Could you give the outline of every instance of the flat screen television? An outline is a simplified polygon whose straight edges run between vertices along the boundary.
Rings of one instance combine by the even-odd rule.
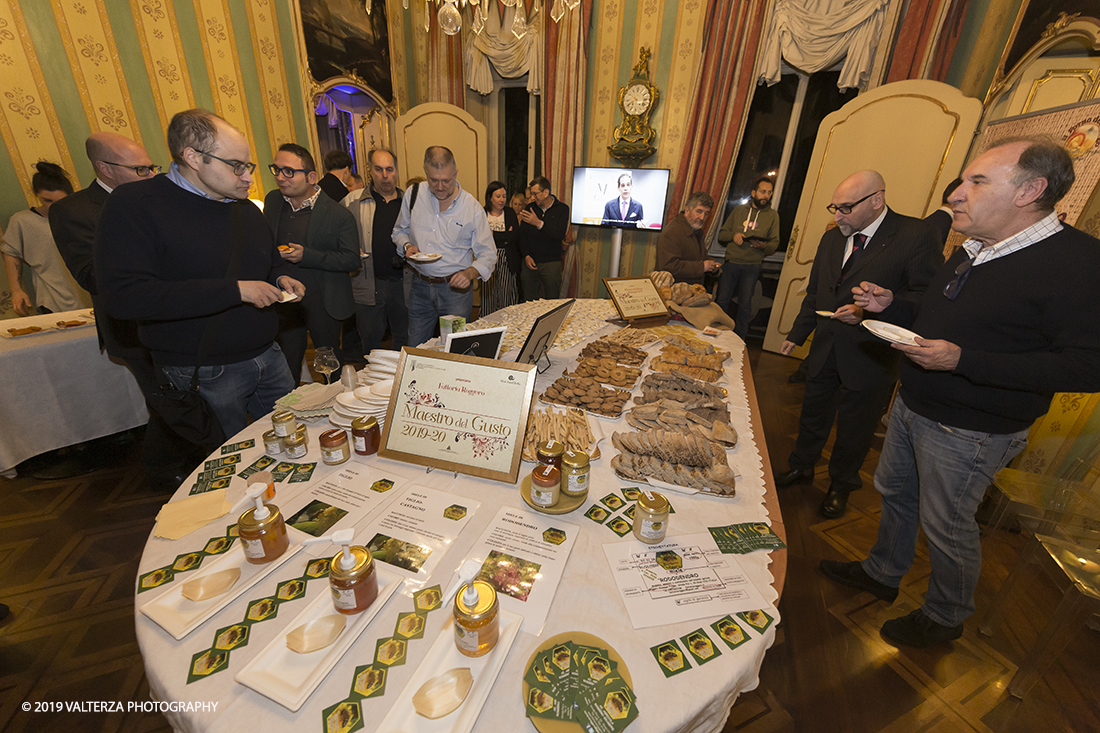
[[[573,224],[617,228],[637,228],[658,232],[664,224],[670,171],[666,169],[643,169],[575,167],[573,177],[571,219]]]

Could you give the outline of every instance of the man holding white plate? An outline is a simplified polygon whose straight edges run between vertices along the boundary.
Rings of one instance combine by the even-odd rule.
[[[1100,268],[1100,240],[1061,223],[1053,206],[1067,194],[1075,178],[1072,161],[1061,145],[1047,138],[1004,140],[975,159],[963,173],[963,182],[950,197],[954,229],[969,237],[934,276],[923,298],[915,303],[897,299],[889,289],[865,280],[853,289],[857,306],[914,329],[916,345],[892,346],[909,358],[902,361],[901,384],[874,480],[883,497],[878,539],[867,560],[849,563],[821,561],[826,576],[892,602],[913,561],[919,528],[925,530],[932,573],[922,608],[883,624],[882,635],[896,645],[928,647],[960,638],[964,619],[975,611],[973,595],[981,570],[981,549],[975,513],[993,476],[1024,448],[1030,425],[1048,410],[1054,392],[1100,392],[1100,301],[1093,281]]]
[[[433,146],[426,149],[424,161],[426,181],[408,188],[404,195],[400,213],[392,237],[400,255],[410,263],[414,273],[408,300],[408,344],[415,346],[431,339],[441,316],[456,315],[470,320],[473,300],[472,283],[479,278],[485,282],[491,277],[497,258],[496,247],[484,208],[476,198],[462,189],[458,182],[457,166],[452,152],[447,147]]]
[[[844,515],[849,494],[863,486],[859,473],[872,442],[876,426],[889,401],[897,376],[898,354],[859,325],[863,311],[853,302],[852,287],[867,278],[884,283],[905,297],[917,298],[942,260],[942,246],[933,228],[920,220],[898,214],[886,206],[885,182],[879,172],[867,170],[854,173],[837,185],[828,208],[838,225],[824,233],[814,260],[801,310],[779,352],[787,354],[815,333],[806,361],[807,377],[796,445],[788,460],[789,470],[776,476],[777,487],[810,480],[836,418],[837,434],[829,461],[830,487],[819,509],[822,515],[831,519]]]

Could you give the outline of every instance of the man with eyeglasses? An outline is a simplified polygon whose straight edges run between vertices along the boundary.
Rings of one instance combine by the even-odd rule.
[[[202,397],[209,403],[228,438],[247,426],[249,412],[254,419],[272,410],[275,400],[291,391],[295,383],[277,343],[278,315],[272,307],[288,293],[303,298],[307,289],[289,274],[264,215],[248,199],[254,169],[246,136],[227,122],[207,110],[194,109],[175,114],[167,130],[167,142],[173,161],[168,174],[121,186],[111,194],[104,207],[94,249],[97,284],[109,312],[115,317],[139,320],[139,336],[163,374],[178,390],[188,390],[196,372]]]
[[[149,178],[160,173],[160,166],[153,164],[146,150],[133,140],[112,132],[97,132],[88,137],[85,144],[86,154],[97,177],[85,188],[60,200],[50,207],[49,222],[57,247],[75,280],[90,293],[97,317],[96,326],[101,349],[127,365],[146,398],[158,385],[150,354],[137,337],[137,321],[116,319],[108,314],[96,284],[93,247],[103,207],[112,191],[121,185]],[[150,418],[146,428],[141,460],[148,484],[155,488],[175,490],[200,457],[186,457],[188,445],[176,436],[154,409],[149,408]]]
[[[313,156],[306,148],[294,143],[284,143],[279,149],[270,168],[278,187],[266,195],[263,213],[274,233],[282,258],[288,263],[289,273],[306,287],[306,296],[300,301],[279,308],[280,324],[278,342],[284,353],[293,376],[300,376],[307,343],[307,331],[315,347],[331,347],[342,365],[344,359],[340,346],[343,321],[355,313],[349,274],[360,267],[355,224],[350,212],[323,193],[317,184],[318,176]]]
[[[886,283],[904,297],[914,298],[923,292],[936,267],[942,262],[941,246],[933,228],[921,220],[897,214],[886,206],[885,182],[878,172],[867,170],[852,174],[835,189],[829,209],[838,225],[824,234],[815,257],[801,309],[780,351],[787,355],[814,333],[807,360],[807,377],[795,448],[788,459],[789,470],[776,476],[777,487],[811,479],[835,419],[837,432],[829,461],[830,487],[820,507],[820,514],[832,520],[845,514],[849,494],[863,486],[859,472],[873,441],[875,429],[891,395],[897,376],[898,353],[860,326],[862,311],[853,301],[852,287],[867,278]]]
[[[1100,270],[1100,240],[1060,222],[1054,205],[1067,194],[1075,178],[1072,160],[1061,145],[1047,138],[1002,140],[974,160],[963,173],[963,183],[948,197],[953,209],[953,228],[969,238],[937,272],[919,303],[898,298],[889,287],[865,278],[853,289],[857,306],[915,331],[917,344],[893,347],[904,354],[900,384],[874,481],[883,498],[877,541],[866,561],[846,563],[822,560],[821,569],[828,577],[892,602],[913,561],[919,528],[924,530],[932,572],[922,608],[884,623],[881,634],[894,644],[925,648],[960,638],[964,620],[976,610],[973,597],[981,569],[981,546],[975,513],[995,474],[1024,448],[1030,425],[1048,410],[1054,392],[1100,392],[1100,303],[1094,279]]]

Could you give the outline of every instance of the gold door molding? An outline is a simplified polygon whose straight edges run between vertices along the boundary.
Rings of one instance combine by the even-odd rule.
[[[836,186],[851,173],[865,169],[879,170],[886,181],[886,204],[899,213],[921,218],[939,207],[942,188],[960,173],[982,110],[980,102],[943,83],[922,80],[909,80],[883,85],[858,97],[822,120],[810,162],[765,339],[764,349],[778,351],[798,314],[818,245],[832,217],[826,209]],[[805,345],[794,353],[803,357],[807,349]]]
[[[433,145],[444,145],[454,153],[458,169],[458,177],[460,186],[480,201],[488,184],[486,128],[465,110],[453,105],[442,103],[426,103],[415,107],[395,120],[395,148],[400,174],[403,179],[423,175],[422,166],[425,149]]]

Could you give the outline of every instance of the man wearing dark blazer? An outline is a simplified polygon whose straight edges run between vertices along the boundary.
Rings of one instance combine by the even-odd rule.
[[[141,145],[116,133],[98,132],[86,139],[86,153],[97,177],[87,187],[55,203],[49,209],[49,223],[56,245],[73,277],[92,297],[100,345],[111,357],[123,361],[133,374],[140,389],[146,397],[159,386],[148,350],[141,343],[137,334],[137,322],[113,318],[107,312],[97,288],[93,255],[93,247],[102,209],[112,191],[120,185],[154,176],[161,171]],[[196,460],[187,456],[191,446],[179,438],[152,409],[143,444],[142,464],[149,482],[157,488],[175,490],[193,467]]]
[[[789,459],[789,470],[775,477],[779,487],[810,479],[836,417],[837,435],[829,462],[830,488],[821,507],[821,514],[832,519],[843,515],[849,493],[862,487],[859,471],[872,442],[875,428],[897,379],[898,352],[860,326],[862,311],[853,301],[852,287],[862,281],[890,281],[892,290],[904,298],[914,298],[923,292],[936,267],[942,263],[942,246],[934,229],[923,221],[895,213],[886,207],[884,179],[876,171],[860,171],[848,177],[835,189],[829,209],[838,224],[823,235],[811,270],[806,297],[780,353],[788,354],[814,331],[814,337],[807,360],[808,374],[796,446]]]
[[[265,198],[264,214],[275,235],[282,258],[291,264],[291,275],[306,286],[306,294],[302,302],[280,305],[280,328],[277,340],[286,357],[292,374],[297,382],[306,348],[306,330],[312,339],[314,347],[331,347],[343,364],[340,342],[343,321],[353,315],[355,310],[349,274],[360,268],[358,234],[353,216],[346,208],[323,193],[317,185],[318,178],[313,157],[305,148],[293,143],[286,143],[280,147],[270,168],[276,179],[278,190],[269,192]]]
[[[602,224],[625,228],[643,226],[643,205],[632,198],[632,174],[627,172],[620,175],[617,181],[619,196],[605,204]]]

